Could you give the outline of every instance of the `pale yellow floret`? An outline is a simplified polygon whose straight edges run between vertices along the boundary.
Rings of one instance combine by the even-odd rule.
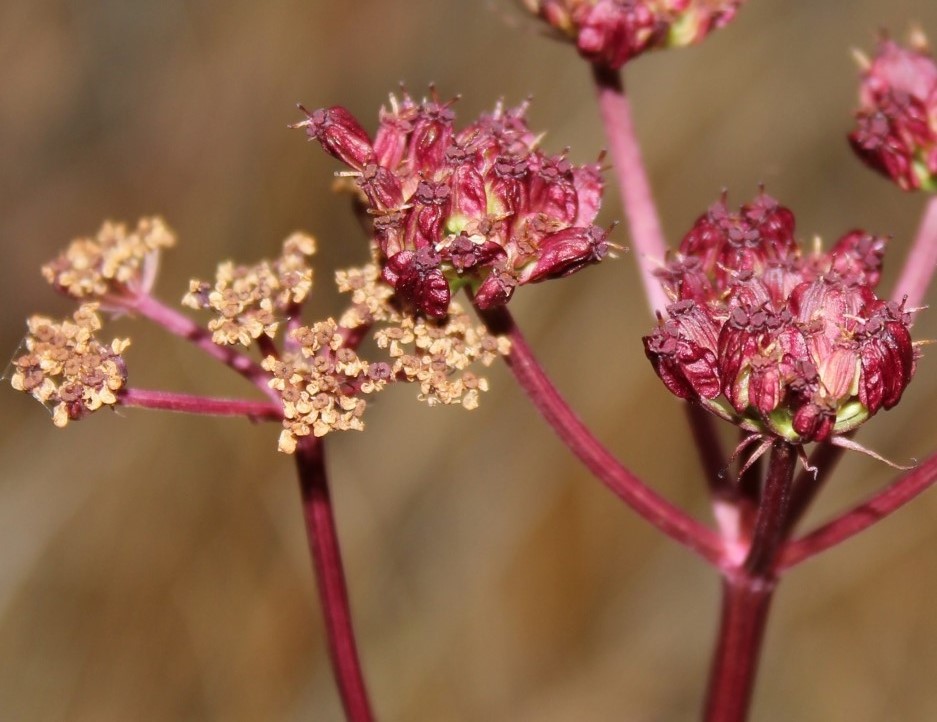
[[[14,389],[28,393],[46,406],[51,406],[53,423],[61,428],[70,421],[104,406],[115,406],[118,402],[118,393],[126,382],[125,366],[120,354],[129,346],[129,339],[114,339],[108,346],[101,343],[93,336],[101,327],[101,320],[97,313],[98,304],[82,305],[73,315],[72,319],[59,322],[37,315],[27,321],[28,334],[24,342],[26,353],[13,360],[11,383]]]
[[[264,261],[252,266],[240,266],[228,261],[218,265],[214,284],[192,279],[181,303],[191,308],[212,310],[218,315],[207,323],[214,342],[220,345],[250,345],[262,336],[275,337],[282,318],[295,312],[295,307],[306,299],[313,286],[313,270],[308,264],[308,257],[315,253],[316,245],[313,237],[296,232],[284,241],[281,256],[273,261]]]
[[[64,252],[41,268],[46,281],[72,297],[82,299],[115,297],[149,292],[154,280],[160,251],[175,245],[175,237],[160,217],[142,218],[132,232],[125,225],[108,221],[104,223],[94,238],[80,238],[72,241]]]

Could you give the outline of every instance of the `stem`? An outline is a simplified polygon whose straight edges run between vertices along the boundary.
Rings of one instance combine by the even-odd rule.
[[[669,537],[696,553],[713,565],[720,566],[725,562],[724,544],[718,535],[646,486],[642,480],[625,467],[608,451],[575,414],[558,392],[539,364],[508,310],[503,307],[478,311],[491,333],[507,335],[512,345],[511,352],[506,361],[519,384],[559,437],[595,476],[639,515]]]
[[[743,576],[724,578],[721,619],[717,646],[711,663],[709,684],[704,718],[706,722],[744,722],[747,718],[755,682],[760,652],[774,588],[774,581]]]
[[[272,403],[208,397],[163,391],[128,388],[120,392],[119,399],[122,406],[163,410],[196,414],[224,416],[245,416],[254,421],[264,420],[266,421],[281,420],[283,416],[282,405]]]
[[[755,525],[755,530],[750,550],[745,563],[745,570],[754,577],[764,577],[770,575],[779,549],[785,537],[785,525],[790,497],[792,479],[797,460],[796,448],[788,442],[779,439],[774,442],[762,496]]]
[[[809,534],[788,544],[780,560],[779,569],[786,569],[794,566],[809,558],[845,541],[885,518],[928,489],[937,479],[937,454],[933,454],[918,466],[900,477],[890,485],[863,502]]]
[[[171,333],[186,339],[215,359],[220,361],[245,377],[272,399],[279,402],[276,392],[267,386],[270,376],[261,366],[245,355],[229,347],[221,346],[213,342],[210,333],[183,314],[165,305],[150,295],[139,295],[132,304],[127,307],[129,311],[138,313],[164,328]]]
[[[371,722],[373,717],[357,651],[334,516],[330,496],[322,441],[313,437],[305,437],[299,441],[295,455],[300,484],[306,529],[325,626],[332,668],[348,722]]]
[[[892,295],[892,299],[899,302],[907,295],[906,308],[913,309],[920,307],[937,267],[937,194],[928,201],[916,236]]]
[[[717,646],[711,665],[705,715],[706,722],[744,722],[748,716],[770,604],[776,584],[775,566],[777,556],[785,537],[785,523],[797,453],[794,446],[780,439],[774,442],[750,550],[742,566],[724,574],[721,622]]]
[[[620,190],[623,207],[629,226],[645,293],[652,311],[664,311],[670,302],[653,272],[664,260],[667,247],[644,164],[627,97],[620,72],[600,65],[592,65],[593,76],[597,92],[600,112],[608,141]]]

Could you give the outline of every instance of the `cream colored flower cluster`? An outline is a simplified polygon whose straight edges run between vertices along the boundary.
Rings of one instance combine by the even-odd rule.
[[[26,353],[14,359],[11,383],[14,389],[28,393],[51,409],[54,424],[60,427],[104,406],[113,406],[118,402],[117,394],[126,383],[126,368],[121,355],[130,343],[128,339],[114,339],[109,346],[102,345],[93,335],[101,328],[101,320],[97,313],[98,304],[83,304],[73,315],[73,319],[59,322],[37,315],[28,320],[28,333],[24,341]]]
[[[141,218],[132,232],[124,224],[106,221],[94,238],[79,238],[71,242],[67,249],[41,269],[44,278],[63,293],[78,299],[104,299],[148,292],[152,286],[158,265],[159,251],[175,245],[176,238],[160,217]]]
[[[369,394],[383,389],[390,376],[390,367],[385,363],[369,363],[360,359],[355,351],[342,345],[343,339],[335,322],[331,319],[309,327],[301,327],[291,331],[290,338],[298,347],[298,351],[286,354],[280,359],[269,355],[263,362],[263,367],[272,374],[271,387],[280,393],[283,403],[284,419],[278,447],[281,452],[291,453],[295,450],[298,439],[310,435],[320,437],[334,430],[361,430],[363,426],[362,417],[367,402],[357,394]]]
[[[219,265],[214,285],[198,280],[190,281],[189,291],[184,297],[182,303],[190,308],[214,310],[218,315],[207,323],[214,342],[221,345],[238,344],[248,346],[263,335],[273,338],[283,317],[291,315],[293,309],[305,300],[313,286],[313,272],[306,260],[316,252],[315,240],[307,234],[295,233],[284,242],[281,256],[273,261],[264,261],[252,266],[240,266],[228,261]]]

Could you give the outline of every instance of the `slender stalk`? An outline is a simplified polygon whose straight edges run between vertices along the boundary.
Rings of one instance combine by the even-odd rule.
[[[925,491],[937,481],[937,454],[933,454],[915,468],[899,477],[896,481],[867,500],[805,536],[788,544],[780,560],[779,569],[786,569],[845,541],[885,518]]]
[[[712,661],[704,719],[708,722],[744,722],[748,716],[770,604],[777,581],[774,569],[779,551],[782,547],[791,486],[797,455],[795,446],[778,439],[773,445],[750,548],[744,563],[736,569],[724,572],[721,620],[717,645]]]
[[[122,391],[119,397],[121,405],[126,406],[206,415],[229,416],[243,416],[255,421],[263,420],[267,421],[283,419],[282,405],[264,402],[208,397],[163,391],[129,388]]]
[[[247,356],[231,348],[215,344],[209,332],[181,313],[148,295],[142,295],[137,297],[132,305],[128,306],[128,310],[139,314],[164,328],[171,333],[186,339],[215,359],[220,361],[245,377],[272,399],[279,402],[276,392],[267,386],[270,376],[262,367]]]
[[[635,255],[646,298],[652,314],[664,311],[670,302],[653,272],[662,265],[666,255],[667,245],[640,147],[621,73],[595,63],[592,68],[601,117],[613,160],[613,170],[618,181],[623,209],[627,219],[635,251]],[[727,462],[719,446],[712,416],[699,407],[688,405],[687,414],[700,459],[712,490],[723,500],[727,499],[724,480],[720,474],[725,469]]]
[[[788,511],[793,475],[797,460],[797,453],[794,446],[778,438],[773,444],[771,457],[756,521],[754,534],[749,554],[745,562],[745,571],[754,577],[765,577],[770,575],[779,549],[785,538],[785,523]]]
[[[918,308],[921,304],[937,268],[937,195],[930,198],[927,204],[916,236],[892,295],[892,299],[899,302],[907,295],[906,307],[910,309]]]
[[[744,576],[724,578],[721,617],[717,646],[712,660],[704,718],[706,722],[744,722],[747,718],[755,683],[761,648],[775,584],[771,580],[755,579]]]
[[[614,164],[614,170],[619,186],[623,207],[630,229],[636,257],[645,293],[652,311],[663,311],[670,302],[652,272],[663,263],[666,251],[666,243],[654,202],[650,184],[642,158],[628,100],[620,72],[600,65],[592,65],[592,71],[598,97],[599,108]]]
[[[333,514],[322,441],[313,437],[306,437],[300,440],[295,455],[300,484],[306,529],[325,626],[332,667],[348,722],[372,722],[373,716],[357,651],[336,526]]]
[[[492,333],[507,335],[512,344],[512,350],[506,360],[521,387],[567,447],[577,456],[592,473],[639,515],[669,537],[696,553],[716,567],[726,562],[724,544],[718,535],[646,486],[643,481],[624,466],[608,451],[575,414],[555,388],[539,364],[506,307],[498,308],[478,311]]]

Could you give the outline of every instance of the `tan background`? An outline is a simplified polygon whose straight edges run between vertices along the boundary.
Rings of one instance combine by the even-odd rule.
[[[182,244],[166,257],[159,288],[165,299],[179,298],[190,275],[206,276],[226,256],[249,262],[272,252],[290,230],[305,228],[320,237],[318,314],[334,310],[330,272],[363,259],[363,244],[343,200],[328,193],[336,163],[284,127],[299,117],[292,104],[345,104],[373,130],[378,106],[401,79],[417,90],[435,80],[443,94],[464,93],[457,110],[464,121],[502,96],[513,102],[533,93],[532,126],[550,130],[547,146],[589,161],[603,144],[587,71],[568,48],[545,40],[503,0],[66,2],[17,0],[0,4],[0,240],[4,255],[0,349],[12,356],[29,312],[64,313],[69,306],[41,282],[37,268],[74,235],[94,231],[105,216],[128,220],[158,211],[178,230]],[[368,416],[368,430],[329,442],[333,482],[366,669],[381,720],[691,720],[700,705],[717,607],[716,579],[690,555],[661,539],[586,474],[540,422],[501,367],[490,373],[493,389],[476,413],[422,407],[408,388],[386,393]],[[290,461],[275,452],[276,428],[136,411],[100,416],[57,432],[38,404],[7,389],[0,400],[0,718],[7,720],[337,720],[341,717],[326,658]],[[880,25],[902,32],[915,19],[937,37],[937,8],[931,0],[752,0],[733,25],[699,48],[643,58],[627,74],[667,232],[676,239],[726,185],[740,202],[761,182],[796,211],[801,235],[831,238],[856,225],[894,234],[893,258],[902,256],[923,201],[895,190],[852,160],[844,139],[856,89],[850,46],[869,47]],[[777,597],[753,719],[866,722],[937,719],[937,626],[932,609],[937,587],[937,496],[933,493],[867,535],[791,574]],[[705,518],[707,510],[679,410],[644,360],[639,339],[649,326],[629,257],[560,282],[522,290],[512,307],[560,387],[611,448],[663,492]],[[128,358],[134,385],[219,394],[250,392],[238,378],[148,327],[123,321],[114,327],[135,339]],[[901,407],[874,420],[860,439],[901,462],[934,446],[937,388],[931,351]],[[886,482],[891,472],[881,464],[856,457],[844,464],[814,519]],[[937,337],[933,313],[918,324],[917,337]],[[602,221],[622,217],[612,187]]]

